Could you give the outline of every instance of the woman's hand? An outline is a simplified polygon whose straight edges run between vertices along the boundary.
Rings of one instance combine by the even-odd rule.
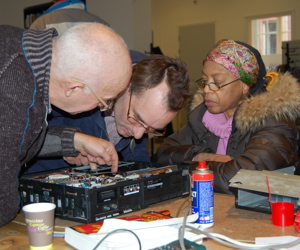
[[[194,161],[210,161],[223,162],[227,162],[233,159],[232,157],[228,155],[224,155],[208,153],[200,153],[194,157],[193,160]]]

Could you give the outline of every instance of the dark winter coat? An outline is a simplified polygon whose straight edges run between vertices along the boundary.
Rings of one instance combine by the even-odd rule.
[[[209,161],[208,164],[210,169],[214,171],[215,185],[215,192],[232,193],[228,185],[230,180],[240,169],[257,170],[274,170],[294,165],[297,160],[297,131],[295,123],[295,119],[299,116],[300,98],[300,88],[295,78],[288,74],[284,74],[272,89],[253,96],[243,102],[235,112],[232,127],[232,133],[229,139],[226,153],[234,159],[225,163]],[[200,90],[195,95],[191,106],[192,110],[189,115],[188,120],[188,124],[172,135],[160,146],[152,160],[162,163],[169,164],[186,164],[191,163],[193,157],[202,152],[215,153],[217,149],[219,138],[208,130],[203,124],[202,119],[207,107],[203,103],[203,95]]]

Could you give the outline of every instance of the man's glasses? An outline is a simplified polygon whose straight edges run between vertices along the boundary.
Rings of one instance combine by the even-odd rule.
[[[146,131],[144,132],[157,136],[163,136],[165,133],[165,128],[161,130],[157,130],[148,126],[142,122],[131,116],[130,115],[130,109],[131,103],[132,93],[130,93],[129,105],[127,114],[127,118],[130,123],[135,126],[143,127]]]
[[[71,78],[72,81],[78,82],[83,84],[88,87],[88,88],[92,93],[99,101],[103,106],[101,106],[99,107],[100,111],[104,111],[108,110],[112,108],[114,104],[114,100],[109,100],[105,102],[89,85],[83,81],[80,80],[76,78]]]
[[[200,78],[202,79],[199,79],[195,81],[200,88],[204,89],[206,85],[208,86],[210,90],[214,91],[214,92],[219,90],[224,87],[236,81],[240,80],[240,78],[232,81],[221,86],[217,85],[219,84],[213,83],[207,83],[207,80]]]

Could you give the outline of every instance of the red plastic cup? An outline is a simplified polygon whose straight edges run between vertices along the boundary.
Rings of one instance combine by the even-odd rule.
[[[290,202],[275,202],[273,203],[272,204],[272,214],[270,217],[272,221],[273,224],[279,226],[290,226],[294,225],[294,204]]]

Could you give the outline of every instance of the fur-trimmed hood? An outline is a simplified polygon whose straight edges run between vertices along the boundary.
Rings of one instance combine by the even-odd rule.
[[[237,128],[243,133],[256,129],[264,124],[267,118],[274,117],[277,121],[283,118],[293,120],[300,116],[300,85],[294,77],[290,73],[286,73],[279,76],[278,80],[274,87],[268,91],[252,96],[244,101],[237,110],[235,114],[235,123]],[[203,91],[199,89],[194,96],[189,109],[192,110],[204,101]]]

